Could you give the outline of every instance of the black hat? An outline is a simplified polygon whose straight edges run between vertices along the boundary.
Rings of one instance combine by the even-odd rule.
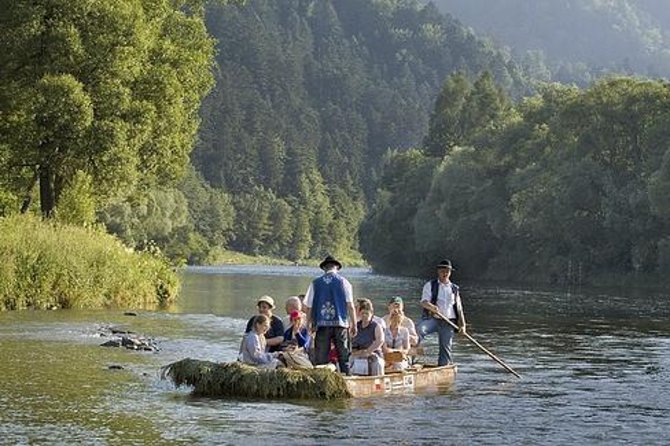
[[[337,269],[342,269],[342,264],[332,256],[328,255],[319,265],[319,269],[320,268],[325,270],[327,266],[331,265],[335,265],[339,268]]]
[[[438,269],[447,268],[451,270],[455,270],[455,269],[452,265],[451,261],[447,259],[443,259],[445,260],[441,260],[436,266]]]

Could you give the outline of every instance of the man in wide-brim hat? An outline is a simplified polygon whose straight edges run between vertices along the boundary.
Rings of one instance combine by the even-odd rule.
[[[342,263],[329,254],[319,265],[319,268],[325,271],[330,269],[333,267],[337,267],[338,270],[341,270],[343,266]]]
[[[275,315],[272,314],[272,310],[276,307],[274,300],[271,296],[263,295],[257,299],[257,303],[258,313],[266,316],[270,321],[270,329],[265,334],[266,341],[269,352],[280,351],[280,346],[283,341],[284,333],[284,325],[281,319]],[[253,329],[256,316],[252,316],[248,322],[245,331],[246,334]]]
[[[350,352],[347,345],[347,331],[354,337],[356,332],[356,315],[353,302],[353,292],[352,287],[348,280],[339,274],[342,263],[329,254],[319,265],[325,273],[312,281],[305,295],[305,312],[307,316],[307,325],[316,332],[314,339],[314,361],[316,365],[327,364],[331,342],[334,343],[338,358],[338,364],[342,373],[348,373],[348,362]]]
[[[426,282],[422,291],[421,305],[424,309],[422,320],[416,325],[420,343],[426,335],[437,332],[438,334],[439,348],[438,365],[444,365],[452,363],[452,343],[455,329],[447,322],[442,319],[438,314],[447,318],[459,327],[459,332],[466,332],[466,323],[458,285],[450,281],[451,274],[454,269],[450,260],[444,259],[436,264],[437,278]]]

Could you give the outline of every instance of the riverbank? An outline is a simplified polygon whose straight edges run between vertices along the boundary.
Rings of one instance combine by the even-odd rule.
[[[209,257],[208,266],[237,265],[258,265],[289,266],[311,266],[318,265],[324,258],[312,259],[303,259],[299,261],[294,261],[287,259],[277,258],[265,256],[255,256],[233,251],[219,249],[214,251]],[[345,267],[356,267],[369,268],[370,266],[366,263],[360,255],[356,257],[351,257],[337,258],[342,262]]]
[[[166,305],[175,300],[179,289],[179,279],[165,258],[158,252],[138,252],[124,246],[118,239],[95,228],[85,228],[46,221],[30,215],[17,215],[0,219],[0,310],[82,308],[135,308]]]

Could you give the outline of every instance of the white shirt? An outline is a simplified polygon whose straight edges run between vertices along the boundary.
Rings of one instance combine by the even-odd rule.
[[[436,304],[439,309],[440,313],[450,319],[456,319],[457,317],[454,307],[456,301],[456,297],[453,292],[452,288],[452,284],[450,281],[445,284],[438,281],[438,295]],[[423,288],[421,302],[431,302],[432,295],[431,284],[432,281],[428,281]]]
[[[336,268],[328,269],[324,274],[333,273],[338,275],[342,279],[345,296],[345,302],[353,304],[353,291],[352,286],[348,280],[342,276],[339,275]],[[306,307],[312,308],[314,295],[313,286],[311,282],[306,293],[304,302]]]
[[[403,317],[402,321],[401,326],[408,330],[409,336],[410,346],[414,346],[417,344],[418,338],[414,322],[408,317]],[[390,325],[390,314],[388,314],[383,317],[385,328],[388,328]]]
[[[384,333],[385,337],[385,343],[388,348],[395,349],[410,349],[410,335],[408,329],[403,326],[398,327],[397,335],[394,337],[390,329],[391,328],[386,328]]]

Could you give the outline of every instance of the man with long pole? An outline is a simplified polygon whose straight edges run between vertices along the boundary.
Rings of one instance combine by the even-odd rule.
[[[422,319],[417,326],[417,331],[420,343],[429,334],[437,332],[439,345],[438,367],[452,363],[452,343],[455,330],[454,326],[458,327],[459,332],[466,333],[466,323],[458,286],[449,280],[453,269],[451,260],[443,260],[436,265],[437,271],[437,278],[430,280],[424,285],[422,293],[421,304],[424,310]],[[437,315],[445,315],[446,320]]]
[[[421,302],[424,312],[422,320],[417,326],[420,343],[427,334],[438,332],[439,350],[438,365],[440,366],[452,363],[452,342],[454,333],[457,332],[463,335],[491,358],[516,377],[521,378],[519,374],[502,360],[487,349],[466,332],[466,323],[458,286],[450,281],[451,272],[454,268],[449,260],[443,260],[437,264],[437,278],[426,283],[423,289]]]

